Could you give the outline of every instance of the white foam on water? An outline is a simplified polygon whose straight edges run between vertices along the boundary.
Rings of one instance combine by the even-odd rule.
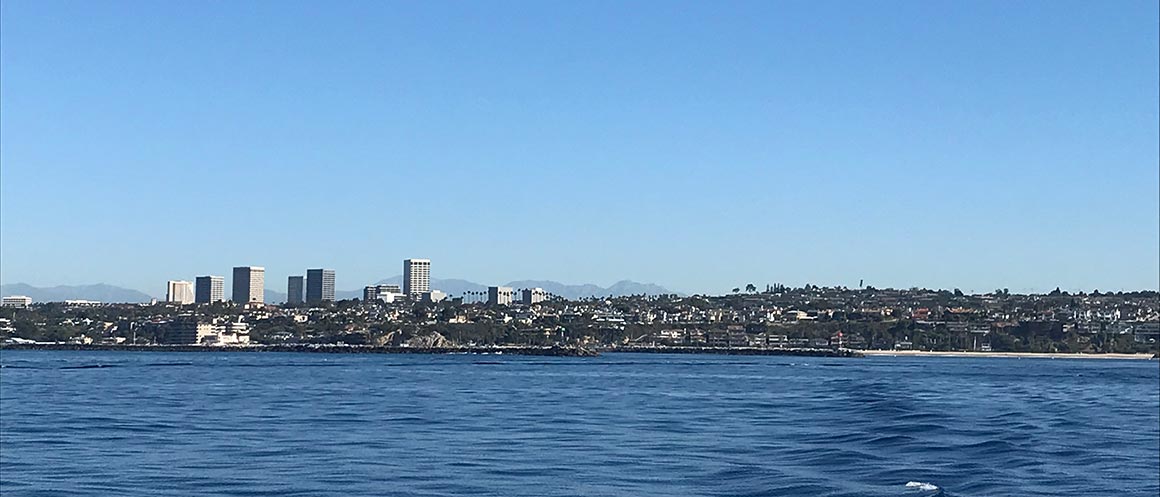
[[[938,491],[939,487],[931,483],[911,481],[907,482],[905,486],[919,491]]]

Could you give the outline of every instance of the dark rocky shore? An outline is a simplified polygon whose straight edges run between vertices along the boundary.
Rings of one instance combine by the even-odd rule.
[[[864,357],[863,353],[857,350],[824,348],[762,348],[738,347],[734,348],[712,347],[659,347],[625,346],[601,350],[605,352],[657,353],[672,354],[711,354],[734,355],[785,356],[832,357],[850,358],[855,357]]]

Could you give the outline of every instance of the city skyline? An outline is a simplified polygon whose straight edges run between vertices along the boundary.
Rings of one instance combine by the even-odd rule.
[[[367,286],[383,286],[381,282],[398,279],[400,288],[404,285],[405,272],[391,276],[346,277],[344,281],[358,281],[345,286],[335,286],[333,282],[336,271],[331,269],[309,271],[325,271],[329,278],[325,290],[327,299],[307,299],[307,277],[301,273],[288,275],[289,285],[279,289],[274,281],[267,283],[269,271],[263,267],[252,267],[261,275],[258,279],[263,286],[261,299],[254,292],[249,302],[294,304],[341,300],[364,292]],[[610,287],[614,284],[627,283],[665,288],[665,293],[675,293],[685,295],[723,295],[738,290],[744,291],[746,285],[753,284],[760,288],[770,284],[787,284],[782,281],[764,282],[753,279],[735,283],[732,288],[716,291],[676,289],[656,282],[642,282],[624,279],[601,285],[593,282],[564,282],[531,278],[478,281],[452,277],[430,276],[430,259],[422,259],[427,265],[427,274],[425,290],[444,291],[435,282],[451,282],[456,285],[475,285],[486,291],[494,287],[515,291],[511,295],[512,300],[524,300],[522,290],[541,290],[537,288],[518,288],[512,289],[496,283],[501,281],[507,284],[518,281],[538,283],[544,282],[572,287],[593,286]],[[1045,294],[1056,289],[1073,293],[1099,291],[1104,292],[1157,290],[1157,287],[1125,288],[1093,288],[1057,286],[1043,289],[1002,286],[991,288],[973,288],[962,286],[889,285],[871,281],[853,281],[832,283],[811,281],[789,283],[790,287],[806,286],[858,288],[865,287],[904,289],[923,288],[934,290],[960,290],[968,294],[986,294],[998,289],[1024,294]],[[232,279],[219,276],[196,276],[196,303],[216,301],[234,302],[233,292],[239,291]],[[168,301],[173,283],[189,283],[193,292],[194,283],[189,281],[167,280],[159,292],[110,284],[106,282],[95,283],[125,290],[137,291],[161,301]],[[46,289],[71,286],[82,287],[87,285],[56,285],[41,287],[30,285],[37,288]],[[291,298],[296,287],[301,294],[299,301]],[[239,270],[252,268],[244,266],[234,267],[230,274],[235,274]],[[284,300],[276,301],[266,300],[271,294]],[[241,291],[248,292],[250,288],[243,282]],[[224,294],[227,287],[233,289],[230,294]],[[457,292],[447,296],[459,296]]]
[[[1020,3],[789,4],[776,2],[696,3],[529,5],[347,3],[320,10],[303,3],[201,5],[4,2],[0,7],[0,130],[0,282],[43,286],[106,283],[163,296],[165,283],[255,260],[270,268],[267,287],[278,288],[306,262],[337,270],[341,290],[399,274],[395,261],[415,253],[439,261],[438,275],[494,285],[521,278],[606,285],[622,279],[655,283],[683,293],[724,293],[745,282],[855,286],[859,279],[878,286],[1027,291],[1156,289],[1160,284],[1160,68],[1156,2],[1126,1],[1112,10],[1098,3]],[[186,242],[203,232],[223,241],[208,248]],[[165,209],[175,202],[197,209]]]
[[[846,495],[887,496],[1160,495],[1160,0],[896,0],[888,2],[772,0],[471,1],[345,0],[156,1],[0,0],[0,495],[31,493],[77,495],[499,495],[517,497],[720,495]]]

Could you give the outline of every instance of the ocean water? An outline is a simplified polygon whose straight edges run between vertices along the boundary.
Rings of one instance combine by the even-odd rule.
[[[393,496],[462,495],[529,496],[1157,496],[1160,492],[1160,365],[1155,361],[915,358],[829,359],[692,355],[608,354],[595,359],[498,356],[373,355],[4,351],[0,358],[0,491],[4,496],[207,495]]]

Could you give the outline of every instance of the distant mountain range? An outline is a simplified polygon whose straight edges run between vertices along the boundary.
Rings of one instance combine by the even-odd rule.
[[[268,289],[264,289],[264,302],[273,303],[282,303],[286,302],[287,298],[287,293],[283,292],[279,292],[274,290]],[[229,296],[227,293],[227,299]],[[361,290],[360,295],[361,297]]]
[[[103,284],[68,286],[59,286],[43,288],[20,283],[0,285],[0,292],[3,296],[24,295],[32,298],[34,302],[46,302],[70,300],[93,300],[108,303],[148,303],[153,297],[140,291]],[[539,287],[550,293],[569,299],[576,299],[597,296],[617,296],[646,294],[651,295],[676,293],[654,284],[639,283],[626,280],[618,282],[607,288],[592,284],[570,285],[552,281],[523,280],[510,282],[504,285],[516,289]],[[488,286],[461,279],[431,279],[431,287],[453,296],[461,296],[468,292],[485,292]],[[265,301],[271,303],[281,303],[286,301],[286,293],[269,289],[264,291]],[[336,291],[336,300],[362,298],[362,289]],[[402,275],[381,280],[376,284],[402,284]]]
[[[532,288],[541,288],[548,292],[567,299],[575,299],[599,296],[620,296],[644,294],[651,295],[676,293],[658,285],[622,280],[608,287],[603,287],[592,284],[569,285],[553,281],[541,280],[521,280],[510,282],[504,285],[515,289]],[[461,279],[432,279],[430,283],[432,289],[439,290],[453,296],[460,296],[469,291],[486,291],[488,286]],[[402,284],[402,276],[396,276],[391,278],[380,280],[378,284]]]
[[[3,296],[20,295],[31,297],[34,302],[46,302],[70,300],[91,300],[109,303],[148,303],[153,297],[140,291],[103,284],[68,286],[58,286],[42,288],[20,283],[0,285],[0,292]]]

